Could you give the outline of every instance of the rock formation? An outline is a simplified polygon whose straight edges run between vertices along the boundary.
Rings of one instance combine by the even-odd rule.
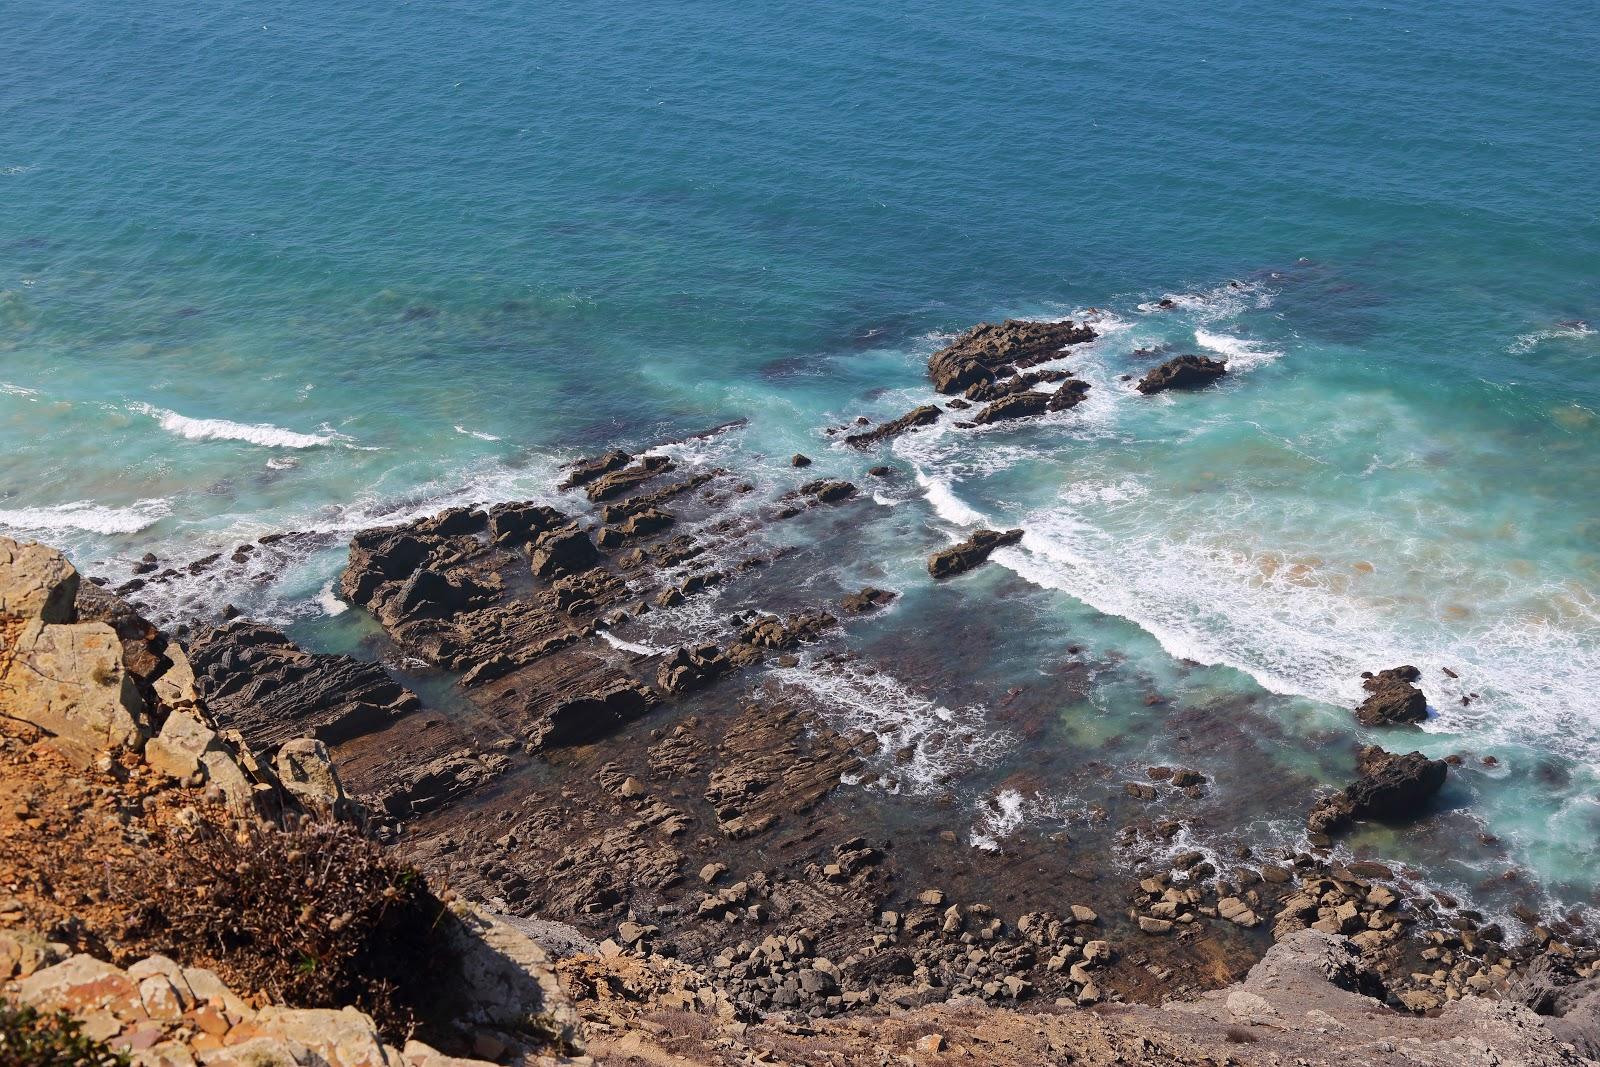
[[[1020,528],[1006,531],[980,530],[966,540],[948,548],[933,553],[928,559],[928,569],[931,576],[937,579],[951,577],[965,572],[985,562],[996,548],[1014,544],[1020,541],[1025,533]]]
[[[1008,320],[1000,324],[983,323],[963,333],[949,345],[933,354],[929,362],[929,373],[935,387],[940,393],[953,394],[960,393],[977,384],[990,382],[1031,366],[1057,358],[1067,346],[1092,341],[1097,335],[1091,327],[1069,321],[1051,322]]]
[[[1396,756],[1375,746],[1362,749],[1359,763],[1361,777],[1343,790],[1319,802],[1308,816],[1307,824],[1313,833],[1331,834],[1359,819],[1393,820],[1414,817],[1442,787],[1448,771],[1445,761],[1429,759],[1418,751]]]
[[[1139,392],[1150,395],[1171,389],[1192,389],[1207,385],[1221,378],[1226,372],[1226,362],[1191,354],[1184,354],[1168,360],[1146,374],[1136,386]]]
[[[1356,718],[1363,726],[1378,726],[1424,722],[1427,716],[1427,705],[1424,693],[1414,684],[1420,677],[1420,671],[1414,666],[1406,665],[1382,671],[1374,675],[1364,675],[1363,688],[1370,694],[1356,710]]]

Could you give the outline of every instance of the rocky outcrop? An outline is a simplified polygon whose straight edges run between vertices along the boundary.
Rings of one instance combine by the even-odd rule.
[[[894,437],[911,429],[930,425],[941,417],[942,413],[938,407],[931,405],[922,405],[904,415],[866,431],[848,435],[844,439],[846,443],[854,447],[863,448]]]
[[[1069,410],[1083,401],[1090,387],[1088,383],[1075,379],[1065,380],[1054,392],[1042,392],[1029,389],[1012,392],[990,403],[971,419],[974,424],[983,425],[1019,418],[1032,417],[1051,412]]]
[[[898,593],[869,586],[843,597],[841,605],[846,612],[853,614],[865,614],[886,606],[897,598]]]
[[[1396,756],[1375,746],[1362,749],[1360,760],[1361,777],[1343,790],[1319,802],[1308,815],[1307,826],[1314,833],[1331,834],[1358,820],[1375,819],[1388,821],[1417,817],[1443,785],[1447,775],[1447,765],[1443,760],[1431,760],[1418,751]]]
[[[135,678],[126,665],[122,639],[113,623],[78,619],[79,572],[58,552],[38,544],[23,544],[0,537],[0,713],[47,731],[62,752],[83,765],[105,752],[141,751],[149,734],[150,720]],[[135,651],[132,658],[141,662],[145,656]]]
[[[1362,725],[1376,726],[1419,723],[1427,718],[1427,703],[1423,691],[1414,684],[1420,677],[1420,671],[1415,666],[1405,665],[1373,674],[1363,674],[1363,687],[1370,695],[1356,708],[1356,718]]]
[[[333,744],[379,729],[420,706],[415,695],[390,677],[380,665],[351,657],[306,653],[280,632],[264,625],[238,620],[198,636],[188,649],[200,693],[214,721],[223,729],[237,729],[255,747],[273,749],[297,737],[309,737]]]
[[[1097,333],[1088,326],[1070,321],[1046,322],[1008,320],[1000,324],[983,323],[963,333],[954,342],[930,356],[929,373],[935,387],[940,393],[957,394],[976,384],[990,382],[1021,369],[1057,358],[1067,346],[1093,340]]]
[[[985,562],[995,549],[1017,543],[1023,538],[1024,531],[1019,528],[1006,531],[980,530],[965,541],[934,553],[928,558],[928,569],[933,578],[947,578],[963,573]]]
[[[1168,360],[1146,374],[1136,386],[1139,392],[1150,395],[1171,389],[1192,389],[1207,385],[1221,378],[1226,372],[1226,362],[1191,354],[1184,354]]]

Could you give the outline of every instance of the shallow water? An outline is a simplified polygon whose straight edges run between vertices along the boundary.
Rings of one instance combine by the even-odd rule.
[[[360,640],[330,590],[349,531],[459,503],[546,495],[561,460],[611,443],[640,447],[739,416],[749,429],[678,450],[785,487],[795,450],[850,478],[866,465],[821,434],[861,413],[888,418],[927,398],[925,357],[953,332],[984,318],[1100,312],[1101,341],[1064,362],[1095,385],[1085,405],[1025,426],[911,434],[886,451],[908,476],[883,486],[858,559],[839,560],[815,591],[888,584],[904,596],[856,650],[893,679],[803,679],[843,719],[877,716],[884,731],[919,730],[941,710],[981,722],[962,767],[973,795],[996,789],[1030,744],[1098,747],[1122,769],[1179,758],[1170,718],[1186,708],[1247,707],[1282,773],[1330,783],[1347,774],[1360,671],[1415,662],[1436,713],[1414,743],[1432,754],[1468,753],[1448,800],[1466,813],[1405,836],[1373,831],[1368,844],[1463,884],[1521,865],[1568,902],[1588,902],[1596,883],[1600,551],[1600,259],[1592,69],[1600,31],[1531,3],[1452,3],[1415,11],[1345,1],[1301,11],[1234,2],[1186,12],[1144,2],[1093,12],[1026,3],[988,12],[942,1],[888,12],[827,3],[784,14],[730,4],[319,6],[45,4],[10,4],[0,56],[0,526],[67,546],[89,569],[120,579],[143,551],[186,560],[277,529],[326,531],[318,545],[260,569],[228,568],[150,602],[166,618],[237,604],[327,648]],[[1228,356],[1234,374],[1204,395],[1143,399],[1121,381],[1157,346]],[[1029,531],[961,590],[930,587],[921,566],[927,551],[979,520]],[[985,593],[1005,596],[1013,625],[951,670],[906,653],[951,611],[978,611]],[[975,800],[969,839],[988,844],[1086,803],[1046,787],[991,826]],[[1049,730],[1006,724],[1003,696],[1031,673],[1048,692]],[[1459,818],[1501,837],[1506,856],[1465,859],[1447,843]],[[1071,643],[1099,666],[1053,690],[1055,653]],[[728,605],[695,607],[712,629]],[[1226,790],[1226,750],[1207,769]],[[910,779],[861,787],[915,791]]]

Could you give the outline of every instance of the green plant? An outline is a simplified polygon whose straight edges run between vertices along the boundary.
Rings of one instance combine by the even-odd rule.
[[[129,1057],[83,1034],[79,1022],[64,1012],[46,1015],[29,1006],[16,1004],[0,999],[0,1067],[129,1067]]]

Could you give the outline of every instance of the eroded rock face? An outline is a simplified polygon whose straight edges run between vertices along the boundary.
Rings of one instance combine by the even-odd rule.
[[[930,574],[935,578],[946,578],[963,573],[985,562],[996,548],[1020,542],[1025,532],[1019,528],[1006,531],[980,530],[965,541],[935,553],[929,558],[928,567]]]
[[[149,732],[146,705],[124,661],[123,641],[110,622],[77,620],[78,573],[60,552],[35,544],[25,545],[0,537],[0,713],[32,724],[50,734],[58,750],[84,766],[101,753],[142,749]]]
[[[376,730],[419,706],[416,696],[392,678],[377,664],[343,656],[313,654],[300,649],[281,632],[259,624],[237,621],[197,637],[188,650],[201,694],[218,727],[238,729],[251,744],[270,749],[305,735],[331,744]]]
[[[1370,694],[1356,710],[1357,721],[1367,726],[1417,723],[1425,720],[1428,714],[1425,694],[1414,684],[1420,677],[1420,672],[1415,666],[1405,665],[1364,677],[1363,688]]]
[[[1417,816],[1443,785],[1447,774],[1447,765],[1443,760],[1431,760],[1418,751],[1396,756],[1375,746],[1369,746],[1362,751],[1360,762],[1362,777],[1338,793],[1318,803],[1307,818],[1308,828],[1315,833],[1333,834],[1354,821],[1368,819],[1395,820]]]
[[[963,333],[950,345],[930,357],[929,373],[935,387],[940,393],[957,394],[976,384],[993,381],[1009,368],[1021,369],[1057,358],[1066,346],[1093,340],[1098,335],[1088,326],[1070,321],[1042,322],[1008,320],[1000,324],[983,323]]]
[[[1221,378],[1226,372],[1226,362],[1190,354],[1185,354],[1170,359],[1148,373],[1137,385],[1138,392],[1150,395],[1171,389],[1192,389],[1207,385]]]

